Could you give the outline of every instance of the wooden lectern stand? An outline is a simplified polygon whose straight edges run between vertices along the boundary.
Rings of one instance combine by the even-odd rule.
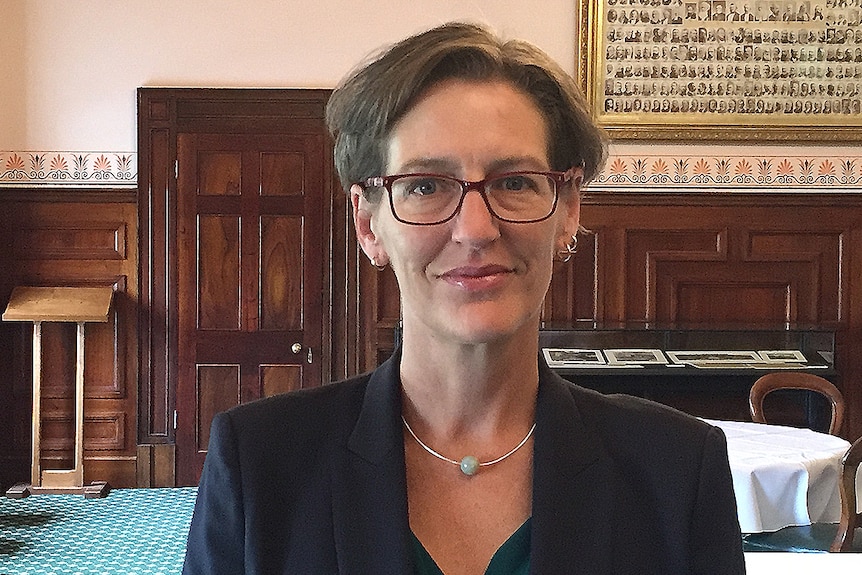
[[[84,457],[84,322],[107,322],[114,290],[109,287],[87,288],[57,287],[15,287],[2,319],[6,321],[24,321],[33,322],[33,387],[31,484],[18,484],[8,490],[5,495],[10,498],[21,498],[40,493],[67,493],[82,494],[87,498],[106,497],[111,487],[105,482],[96,482],[84,487],[83,461]],[[41,434],[41,322],[77,322],[77,345],[75,391],[75,422],[74,467],[68,470],[41,470],[40,438]]]

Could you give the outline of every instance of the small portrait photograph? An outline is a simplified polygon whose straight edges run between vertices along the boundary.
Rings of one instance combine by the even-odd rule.
[[[740,15],[737,6],[735,2],[729,2],[727,5],[727,11],[725,21],[740,21]]]
[[[685,2],[685,20],[698,20],[697,2]]]
[[[801,22],[807,22],[811,20],[811,11],[810,2],[804,1],[798,4],[795,15],[794,21]]]
[[[752,11],[748,3],[744,3],[742,6],[742,11],[739,18],[739,21],[753,21],[758,20],[756,16]]]

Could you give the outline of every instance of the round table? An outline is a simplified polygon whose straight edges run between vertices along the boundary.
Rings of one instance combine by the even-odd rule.
[[[740,528],[743,533],[774,531],[792,525],[806,525],[815,522],[838,522],[840,515],[839,478],[842,457],[851,445],[842,438],[806,429],[746,422],[703,420],[722,429],[727,437],[728,455],[737,503]]]

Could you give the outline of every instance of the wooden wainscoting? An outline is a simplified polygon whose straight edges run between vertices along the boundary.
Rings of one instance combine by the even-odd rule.
[[[85,483],[102,480],[119,487],[135,486],[137,417],[137,293],[138,289],[137,226],[135,194],[127,191],[15,189],[3,191],[0,197],[0,270],[0,305],[4,310],[13,287],[20,285],[36,286],[111,287],[116,291],[108,323],[86,323],[84,458]],[[0,332],[0,424],[0,483],[4,487],[30,478],[30,449],[32,358],[32,323],[1,323]],[[75,324],[69,323],[42,323],[43,366],[42,383],[42,469],[71,467],[74,433]]]
[[[551,300],[546,309],[546,319],[557,322],[588,318],[600,322],[650,321],[662,324],[813,325],[836,327],[836,359],[839,384],[850,406],[843,434],[850,439],[862,435],[862,347],[862,197],[854,194],[748,194],[736,193],[626,194],[597,192],[585,197],[581,223],[593,232],[574,262],[574,271],[568,268],[553,280]],[[595,273],[593,310],[578,291],[585,286],[567,278],[571,274],[589,275],[589,269]],[[712,400],[707,390],[702,401]]]
[[[582,319],[603,323],[647,320],[662,323],[803,323],[835,327],[838,383],[849,404],[843,437],[862,436],[862,239],[862,194],[687,193],[592,193],[583,200],[582,223],[593,232],[581,238],[578,253],[569,264],[557,264],[542,318],[555,326]],[[0,304],[4,309],[14,285],[113,286],[118,295],[111,323],[88,326],[85,451],[86,481],[107,480],[117,486],[170,484],[193,471],[176,469],[172,437],[153,432],[170,430],[170,421],[138,419],[159,412],[164,420],[173,409],[174,393],[169,379],[138,381],[138,362],[153,357],[153,341],[137,338],[140,333],[161,337],[156,328],[140,329],[138,318],[165,320],[139,293],[139,268],[163,273],[172,264],[163,260],[157,269],[148,257],[138,262],[138,199],[132,191],[50,190],[0,190]],[[330,291],[331,325],[321,347],[340,350],[326,358],[333,379],[369,369],[392,352],[399,315],[398,287],[390,269],[379,273],[357,252],[345,203],[333,195],[331,225],[333,239],[332,261],[324,262]],[[29,477],[30,374],[31,354],[29,325],[0,323],[0,484],[4,487]],[[55,324],[44,331],[47,361],[43,408],[45,429],[43,465],[60,466],[70,457],[72,376],[67,368],[75,355],[72,331]],[[713,402],[727,400],[706,390],[698,401]],[[158,411],[146,406],[155,398],[165,398]],[[139,401],[139,385],[145,389],[148,397]],[[177,357],[168,348],[165,358]]]

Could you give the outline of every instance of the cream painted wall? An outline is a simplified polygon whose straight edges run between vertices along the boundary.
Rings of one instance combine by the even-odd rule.
[[[379,46],[426,27],[453,19],[470,19],[489,23],[504,34],[524,38],[541,46],[569,70],[574,70],[575,8],[572,0],[362,0],[259,0],[240,2],[233,0],[0,0],[3,32],[0,47],[0,150],[44,150],[136,152],[135,117],[135,89],[139,86],[331,87],[361,58]]]
[[[143,86],[332,88],[349,69],[371,52],[406,35],[449,20],[466,19],[487,23],[506,36],[523,38],[536,44],[574,73],[578,0],[248,0],[0,0],[0,179],[0,185],[134,185],[136,180],[136,87]],[[827,189],[838,191],[862,191],[862,149],[858,146],[757,146],[665,145],[643,142],[611,146],[611,161],[595,185],[610,189],[756,189],[765,191]]]
[[[25,117],[27,95],[26,74],[26,54],[25,9],[24,3],[16,0],[0,0],[0,26],[4,30],[0,37],[0,149],[13,144],[17,146],[25,141],[26,126]]]

